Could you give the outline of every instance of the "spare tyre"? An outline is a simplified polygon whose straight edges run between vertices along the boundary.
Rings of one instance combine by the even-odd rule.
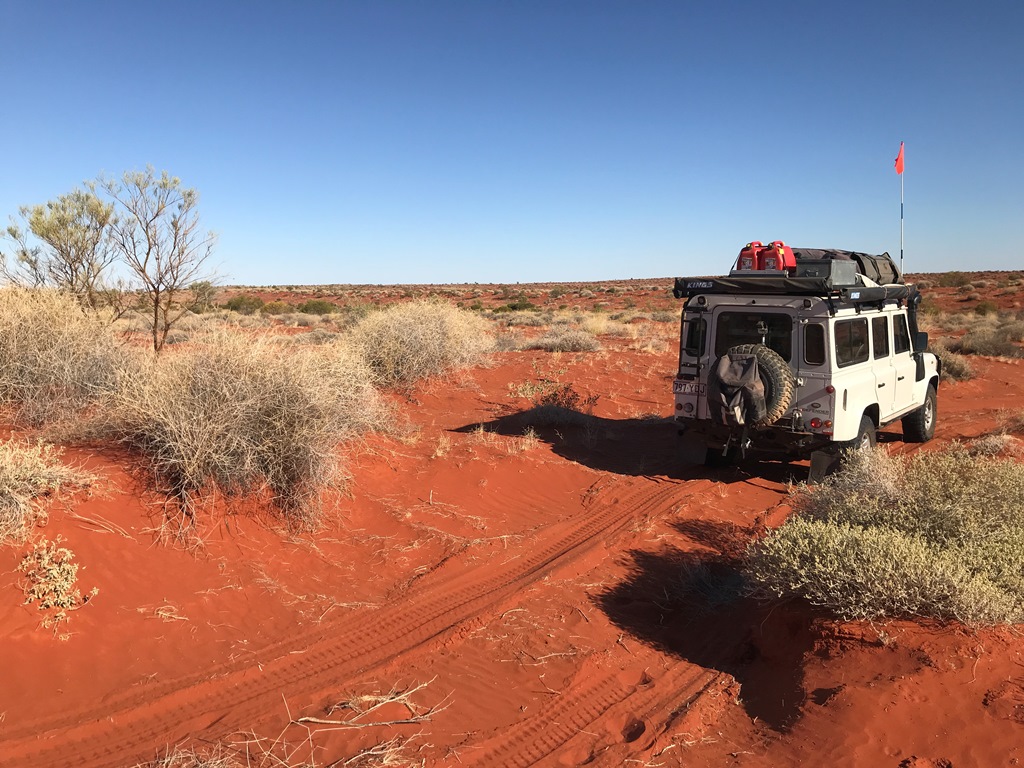
[[[776,422],[785,414],[792,404],[795,392],[796,382],[794,374],[784,359],[775,351],[762,344],[746,344],[734,346],[728,349],[725,356],[746,354],[754,356],[757,362],[757,372],[764,386],[765,415],[756,421],[751,426],[767,426]],[[714,375],[714,367],[710,375]]]

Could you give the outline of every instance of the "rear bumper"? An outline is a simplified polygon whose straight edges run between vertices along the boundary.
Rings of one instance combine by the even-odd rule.
[[[803,458],[807,458],[812,452],[835,444],[829,436],[803,431],[794,431],[785,419],[769,427],[755,428],[748,429],[745,436],[749,443],[745,450]],[[698,440],[711,449],[720,449],[729,444],[739,446],[744,437],[742,429],[731,429],[708,420],[676,417],[675,421],[680,435],[691,440]]]

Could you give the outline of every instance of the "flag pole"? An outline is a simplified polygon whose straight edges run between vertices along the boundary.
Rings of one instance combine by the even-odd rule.
[[[900,177],[900,235],[901,239],[900,254],[900,273],[903,274],[904,266],[904,183],[903,179],[904,169],[904,143],[901,141],[898,155],[895,161],[895,171]]]

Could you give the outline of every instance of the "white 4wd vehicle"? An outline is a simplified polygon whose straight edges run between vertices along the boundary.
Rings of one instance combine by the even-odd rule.
[[[917,330],[917,308],[921,298],[915,287],[905,284],[891,258],[844,251],[787,248],[786,269],[734,269],[727,278],[676,279],[674,295],[684,298],[679,368],[674,384],[675,414],[687,460],[714,463],[754,450],[812,459],[812,478],[832,464],[838,448],[872,445],[878,428],[901,419],[905,442],[925,442],[934,435],[940,366],[936,356],[927,352],[927,335]]]

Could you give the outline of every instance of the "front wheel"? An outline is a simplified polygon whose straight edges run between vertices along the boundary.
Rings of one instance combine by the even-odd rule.
[[[903,434],[904,442],[913,443],[921,443],[929,441],[934,436],[936,423],[936,410],[937,394],[934,385],[929,385],[926,394],[925,400],[921,407],[902,419]]]

